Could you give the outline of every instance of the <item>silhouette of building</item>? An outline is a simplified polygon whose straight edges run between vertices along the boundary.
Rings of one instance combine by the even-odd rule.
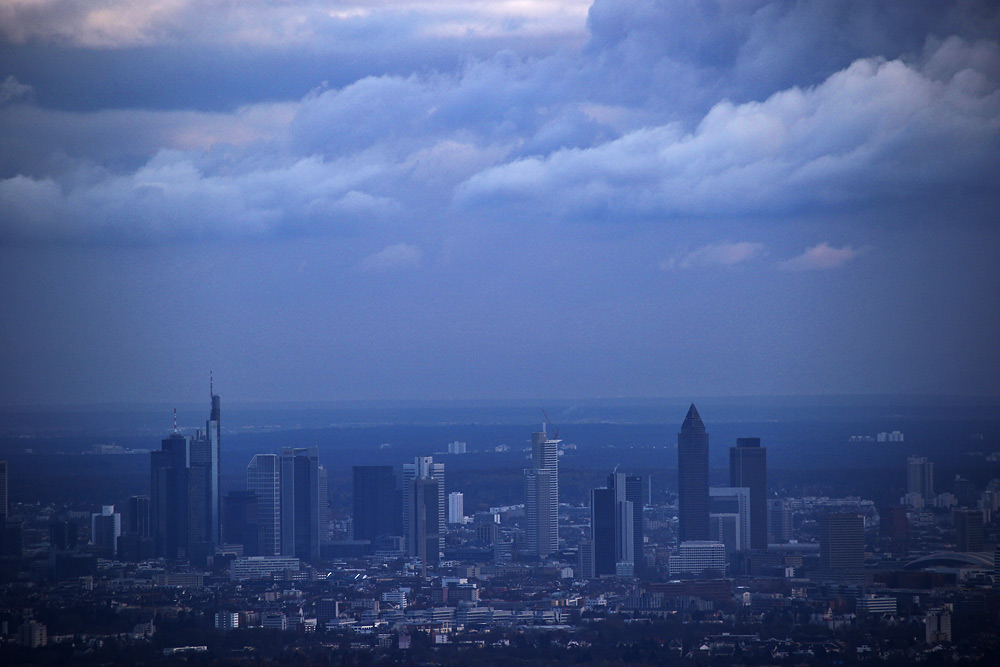
[[[121,534],[121,514],[115,511],[114,505],[105,505],[100,513],[91,513],[91,544],[111,556],[117,556],[118,550],[118,539]]]
[[[788,501],[783,498],[772,498],[767,500],[767,515],[768,540],[769,544],[781,544],[789,542],[793,538],[792,529],[792,516]]]
[[[282,555],[281,546],[281,476],[279,458],[274,454],[256,454],[247,467],[247,490],[253,493],[256,499],[257,515],[257,522],[259,534],[258,548],[260,556],[270,557]]]
[[[319,491],[318,448],[282,448],[280,459],[280,483],[281,555],[309,561],[318,559],[320,552],[320,513],[321,509]]]
[[[679,538],[680,542],[695,541],[705,541],[709,539],[709,435],[695,405],[692,403],[677,436],[678,446],[678,500]]]
[[[910,456],[907,460],[907,488],[908,496],[919,498],[921,507],[931,502],[935,496],[934,489],[934,464],[925,457]]]
[[[883,549],[896,558],[907,558],[909,554],[909,525],[906,506],[887,506],[880,509],[880,535],[882,539]]]
[[[145,538],[150,536],[150,499],[148,495],[136,495],[129,498],[125,520],[127,521],[123,532],[138,534],[141,537]]]
[[[760,446],[760,438],[738,438],[736,446],[729,448],[729,487],[744,487],[749,489],[749,547],[755,549],[766,550],[768,542],[767,535],[767,493],[766,470],[766,448]]]
[[[526,552],[543,559],[558,550],[558,505],[559,501],[558,468],[558,446],[561,441],[557,439],[549,439],[543,426],[543,431],[532,433],[532,467],[525,471]]]
[[[427,557],[437,562],[439,553],[444,550],[444,538],[439,529],[445,525],[445,469],[443,463],[436,463],[429,457],[415,457],[413,464],[403,464],[403,481],[404,491],[403,514],[407,553],[411,556],[419,556],[422,550],[428,551]],[[427,549],[427,540],[431,539],[429,531],[437,536],[437,549]],[[426,480],[418,493],[423,503],[420,507],[414,503],[418,495],[416,487],[417,480]],[[427,495],[432,491],[429,481],[437,482],[433,489],[437,494],[436,503]],[[430,511],[434,516],[425,516]]]
[[[398,534],[400,521],[395,515],[398,506],[395,500],[397,481],[392,466],[353,466],[353,539],[358,540],[369,540],[373,543],[380,536]]]
[[[828,570],[862,568],[864,564],[864,517],[858,514],[848,513],[828,513],[820,516],[820,562],[822,567]]]
[[[954,513],[954,520],[956,531],[956,550],[960,552],[985,552],[984,535],[984,518],[982,510],[956,509]]]
[[[750,490],[745,487],[711,487],[710,492],[710,527],[712,541],[724,542],[727,555],[752,548],[750,541],[751,531],[750,498]]]
[[[412,494],[410,501],[411,512],[409,543],[413,544],[413,555],[419,558],[422,565],[423,576],[427,577],[427,568],[439,565],[443,536],[442,505],[440,490],[444,482],[429,476],[414,477],[408,488]]]
[[[223,499],[223,543],[229,545],[243,545],[242,556],[259,556],[261,549],[261,533],[259,519],[258,497],[256,493],[250,490],[230,491]]]

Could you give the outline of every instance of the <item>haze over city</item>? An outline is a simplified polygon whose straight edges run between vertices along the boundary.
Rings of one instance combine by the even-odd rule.
[[[854,394],[996,395],[1000,335],[997,210],[1000,203],[1000,18],[992,2],[544,2],[252,2],[88,3],[45,1],[0,6],[0,336],[4,350],[0,403],[8,406],[202,401],[206,373],[213,369],[229,402],[430,398],[536,398]]]

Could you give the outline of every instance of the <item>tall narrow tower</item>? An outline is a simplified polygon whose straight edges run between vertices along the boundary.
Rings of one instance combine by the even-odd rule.
[[[678,434],[678,492],[679,538],[681,542],[697,540],[709,540],[709,435],[695,405],[692,403]]]
[[[548,438],[544,428],[540,432],[532,433],[532,467],[525,471],[525,511],[527,523],[527,550],[542,559],[558,550],[558,447],[560,440]]]
[[[729,449],[729,487],[745,487],[749,489],[750,549],[767,550],[767,499],[766,476],[766,448],[760,446],[760,438],[738,438],[736,446]]]

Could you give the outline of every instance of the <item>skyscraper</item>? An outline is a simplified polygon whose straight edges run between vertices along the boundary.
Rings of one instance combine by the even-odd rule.
[[[278,456],[274,454],[256,454],[247,467],[247,490],[253,493],[256,498],[258,529],[260,533],[258,551],[261,556],[281,556],[281,485],[280,468]]]
[[[679,541],[704,541],[709,539],[709,435],[695,406],[692,402],[677,437],[678,443],[678,495]]]
[[[864,566],[864,517],[858,514],[848,513],[828,513],[820,516],[820,558],[821,566],[826,569],[837,569],[860,568]]]
[[[880,532],[885,549],[894,557],[905,558],[909,556],[909,527],[906,507],[901,506],[884,507],[879,511],[880,517]]]
[[[907,460],[907,487],[908,495],[913,494],[921,499],[923,504],[930,503],[934,497],[934,464],[925,457],[910,456]]]
[[[644,500],[642,479],[640,475],[634,475],[618,473],[612,473],[608,478],[608,488],[615,490],[618,502],[626,501],[632,503],[632,522],[631,531],[634,571],[637,575],[644,567],[644,537],[643,516]],[[621,529],[621,536],[625,535],[625,530]]]
[[[956,532],[956,550],[960,552],[985,552],[984,535],[984,516],[982,510],[956,509],[954,513],[954,517]]]
[[[176,430],[161,442],[161,450],[151,453],[150,530],[154,540],[156,554],[169,559],[186,558],[188,543],[188,470],[190,462],[190,438]]]
[[[544,558],[558,550],[558,446],[561,441],[557,439],[549,439],[543,426],[543,431],[532,433],[532,467],[525,471],[525,510],[527,527],[526,546],[529,553]]]
[[[726,546],[726,553],[730,554],[737,551],[744,551],[751,548],[750,490],[745,487],[711,487],[710,492],[710,527],[712,540],[723,542]]]
[[[768,542],[774,544],[780,544],[788,542],[792,539],[792,519],[788,501],[782,498],[773,498],[767,500],[768,512],[767,524],[768,528]]]
[[[319,558],[320,548],[320,514],[318,450],[315,446],[310,448],[284,448],[281,452],[280,483],[281,555],[299,558],[305,560],[315,560]]]
[[[749,489],[749,546],[754,549],[767,550],[767,494],[766,471],[766,448],[760,446],[760,438],[738,438],[736,446],[729,449],[729,487],[744,487]]]
[[[204,430],[199,429],[193,438],[181,434],[177,429],[175,412],[174,432],[161,442],[161,451],[151,453],[150,530],[155,540],[157,554],[169,558],[203,558],[210,554],[221,536],[219,480],[220,432],[220,397],[212,392],[210,417]]]
[[[121,534],[121,515],[115,511],[114,505],[102,506],[101,513],[91,513],[91,543],[96,547],[113,556],[117,556],[118,550],[118,539]]]
[[[444,538],[440,531],[445,524],[445,469],[443,463],[435,463],[432,457],[415,457],[413,464],[403,464],[403,484],[404,488],[403,509],[403,526],[406,537],[408,556],[421,556],[422,549],[427,551],[426,558],[436,563],[439,557],[438,553],[444,549]],[[437,548],[427,549],[428,540],[436,540]],[[419,479],[423,481],[419,489],[415,488]],[[430,493],[437,493],[436,500],[430,497]],[[433,516],[425,516],[429,511]],[[416,500],[420,500],[422,504],[418,505]],[[431,481],[437,483],[432,486]]]
[[[464,494],[461,492],[452,492],[448,494],[448,508],[447,513],[448,523],[455,524],[464,523],[465,518],[464,513]]]
[[[369,540],[373,542],[380,536],[396,534],[398,521],[394,515],[396,506],[394,499],[397,484],[396,477],[391,466],[353,466],[353,537],[357,540]]]

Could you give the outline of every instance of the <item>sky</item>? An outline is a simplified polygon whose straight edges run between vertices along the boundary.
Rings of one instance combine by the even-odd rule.
[[[218,393],[233,401],[653,397],[895,393],[997,396],[1000,382],[1000,6],[987,0],[462,0],[344,0],[0,0],[0,406],[190,401],[202,398],[212,371]]]

